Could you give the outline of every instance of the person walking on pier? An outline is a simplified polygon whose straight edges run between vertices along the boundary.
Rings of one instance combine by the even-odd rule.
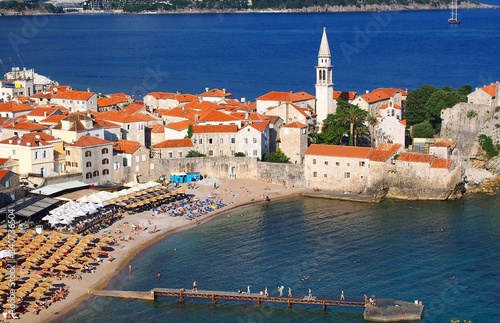
[[[195,280],[193,283],[193,292],[197,292],[197,284]]]
[[[279,286],[278,289],[280,298],[281,297],[283,296],[283,286]]]
[[[345,300],[344,296],[344,292],[342,289],[340,300]]]
[[[267,298],[269,296],[268,289],[269,288],[265,287],[265,292],[264,294]]]
[[[312,299],[312,292],[310,287],[309,290],[308,288],[309,294],[308,299]]]
[[[292,292],[291,287],[289,287],[288,292],[288,297],[292,297]]]
[[[250,285],[248,285],[248,294],[251,294]]]

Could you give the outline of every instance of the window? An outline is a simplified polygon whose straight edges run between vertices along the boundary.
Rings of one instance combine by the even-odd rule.
[[[222,150],[219,151],[219,156],[224,156],[224,151]]]
[[[87,173],[86,174],[86,179],[91,179],[92,178],[92,174],[89,172]]]
[[[76,162],[72,162],[72,166],[74,167],[78,167],[78,163]]]
[[[336,164],[335,162],[336,166],[340,166],[340,162],[336,162]]]
[[[104,165],[109,164],[109,159],[106,158],[102,160],[102,164]]]
[[[231,138],[231,143],[235,143],[235,138]]]
[[[114,163],[114,167],[115,171],[116,169],[120,169],[120,163]]]
[[[257,138],[253,138],[253,143],[257,143]]]
[[[5,183],[5,188],[9,188],[10,186],[10,182],[8,179]]]
[[[108,169],[104,169],[103,171],[103,175],[109,175],[109,170]]]
[[[35,160],[36,159],[39,159],[39,153],[37,150],[34,155]]]
[[[154,168],[154,163],[151,163],[150,165],[150,169],[153,170]]]
[[[313,159],[313,163],[315,166],[316,163],[316,159]]]
[[[173,153],[172,152],[168,152],[168,156],[169,158],[173,158]]]
[[[248,144],[248,138],[245,138],[244,140],[245,144]]]
[[[91,157],[92,153],[91,155],[91,151],[85,151],[85,157]]]
[[[48,157],[48,153],[45,149],[42,154],[43,154],[43,158],[47,158]]]
[[[143,124],[138,124],[138,130],[143,130],[144,128]]]
[[[12,155],[15,155],[16,154],[16,150],[12,150]],[[68,153],[68,155],[69,155],[69,154]]]
[[[327,178],[327,174],[324,174],[324,178]]]
[[[317,177],[317,172],[313,172],[313,177]]]
[[[91,162],[87,162],[86,165],[86,167],[91,167]]]
[[[219,143],[222,144],[223,144],[223,138],[220,138]]]
[[[93,177],[98,177],[99,175],[99,171],[94,171],[93,173]]]
[[[231,150],[231,156],[234,156],[235,154],[235,150]]]
[[[211,138],[209,138],[208,141],[209,144],[212,144],[213,143],[213,139]]]
[[[139,156],[136,156],[135,160],[136,158],[136,162],[137,164],[140,160],[140,157]]]
[[[324,161],[324,165],[328,166],[326,165],[328,165],[328,161]]]
[[[350,172],[345,172],[344,177],[346,178],[350,178]]]
[[[199,140],[199,143],[200,145],[203,144],[203,141],[201,137]]]
[[[146,161],[146,154],[143,154],[142,157],[142,161]]]
[[[183,156],[183,155],[182,151],[179,151],[178,154],[179,154],[179,158],[182,158]]]
[[[131,125],[129,124],[127,124],[126,128],[127,130],[131,130]]]
[[[136,165],[135,170],[137,172],[141,171],[140,170],[139,165]]]
[[[103,148],[102,150],[102,154],[107,154],[108,152],[108,148]]]
[[[213,156],[213,150],[209,150],[209,151],[208,155],[211,156]]]
[[[257,152],[258,154],[257,150],[253,150],[253,155],[256,156],[257,156]]]
[[[350,167],[350,163],[347,163],[347,167]]]
[[[359,164],[360,167],[364,167],[365,166],[365,162],[364,161],[360,161]]]

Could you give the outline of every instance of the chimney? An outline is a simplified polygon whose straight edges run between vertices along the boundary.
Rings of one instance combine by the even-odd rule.
[[[249,116],[249,112],[247,112],[249,111],[245,112],[245,119],[248,120]]]
[[[242,97],[244,98],[241,98],[241,102],[244,103],[246,102],[246,98]]]
[[[40,135],[36,135],[34,136],[38,139],[41,139]]]
[[[47,113],[48,112],[44,111],[44,118],[47,118]]]
[[[364,92],[367,94],[370,92],[367,90]]]
[[[209,88],[207,87],[205,87],[205,92],[208,92],[209,90]]]
[[[226,94],[226,89],[224,88],[222,89],[224,94]]]
[[[87,88],[87,92],[90,92],[90,88]]]
[[[195,122],[197,122],[199,117],[199,115],[197,114],[195,114]]]

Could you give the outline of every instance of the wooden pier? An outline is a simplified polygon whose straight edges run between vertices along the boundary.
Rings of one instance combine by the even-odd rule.
[[[294,296],[290,297],[286,296],[281,297],[275,294],[267,296],[261,295],[258,293],[245,293],[218,291],[203,290],[193,291],[187,291],[179,289],[161,288],[156,288],[148,292],[132,291],[121,291],[103,290],[91,293],[95,296],[102,296],[137,299],[155,301],[159,296],[176,297],[180,302],[184,302],[186,298],[201,298],[210,299],[213,304],[220,300],[256,301],[259,306],[264,302],[286,303],[289,308],[294,304],[321,305],[324,311],[329,306],[337,306],[360,307],[365,308],[364,317],[372,321],[387,322],[406,320],[420,320],[423,312],[424,306],[412,303],[385,299],[377,299],[377,306],[373,306],[365,303],[364,299],[346,299],[312,296]]]

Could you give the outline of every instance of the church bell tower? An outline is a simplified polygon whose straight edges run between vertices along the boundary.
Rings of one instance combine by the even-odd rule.
[[[327,116],[329,114],[334,114],[336,109],[336,103],[334,106],[333,95],[333,88],[332,73],[331,56],[325,26],[323,33],[318,56],[318,66],[316,66],[316,107],[317,121],[321,129],[323,121]]]

